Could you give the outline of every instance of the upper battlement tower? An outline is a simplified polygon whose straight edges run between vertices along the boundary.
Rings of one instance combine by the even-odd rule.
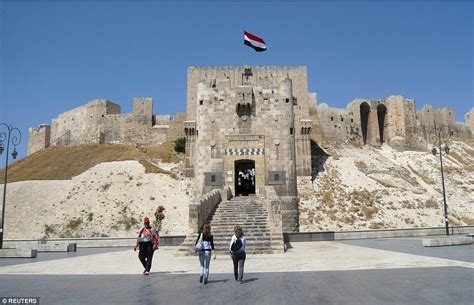
[[[187,120],[184,125],[187,138],[186,159],[187,175],[195,177],[197,195],[204,194],[215,188],[230,186],[234,194],[254,194],[264,197],[269,188],[273,188],[282,202],[283,227],[285,231],[296,231],[298,227],[297,192],[296,187],[297,175],[309,175],[311,168],[309,132],[311,127],[309,118],[306,67],[247,67],[188,68],[188,79]]]

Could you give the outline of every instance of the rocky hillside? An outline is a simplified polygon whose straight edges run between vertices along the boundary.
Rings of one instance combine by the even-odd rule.
[[[14,164],[9,171],[9,176],[14,180],[29,180],[8,183],[5,231],[6,239],[35,239],[45,237],[90,237],[99,236],[126,237],[135,236],[144,216],[152,217],[158,205],[166,207],[162,233],[166,235],[175,235],[186,234],[188,219],[188,205],[191,200],[192,188],[190,179],[183,176],[181,157],[174,152],[171,146],[154,146],[138,148],[126,145],[88,145],[69,148],[61,147],[50,149],[31,156]]]
[[[443,217],[443,201],[439,158],[434,156],[429,152],[398,152],[385,145],[381,149],[365,146],[363,148],[351,146],[326,146],[320,155],[314,158],[314,168],[313,179],[299,179],[298,186],[300,201],[300,231],[344,230],[427,227],[444,226]],[[450,154],[444,158],[444,167],[449,219],[450,225],[474,225],[474,147],[462,142],[453,142],[451,146]],[[324,150],[328,155],[324,155]]]
[[[157,205],[164,205],[166,216],[162,233],[166,235],[183,235],[187,233],[188,223],[188,205],[193,200],[191,179],[183,176],[183,156],[175,153],[172,146],[160,145],[141,147],[122,145],[88,145],[69,148],[59,147],[46,150],[14,163],[9,170],[5,231],[6,239],[24,239],[50,237],[92,237],[97,236],[134,237],[144,216],[152,217]],[[428,227],[443,226],[443,211],[439,159],[428,152],[398,152],[385,145],[381,148],[346,146],[324,146],[314,158],[313,178],[301,178],[297,181],[300,200],[300,231],[308,231]],[[445,158],[445,173],[449,218],[450,224],[474,225],[474,147],[462,142],[453,142],[451,148],[450,155]]]

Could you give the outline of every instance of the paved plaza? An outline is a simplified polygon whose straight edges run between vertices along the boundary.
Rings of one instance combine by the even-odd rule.
[[[433,248],[423,248],[420,238],[391,239],[293,243],[286,253],[267,255],[248,255],[245,267],[246,271],[243,285],[235,282],[232,275],[232,263],[229,256],[221,255],[211,262],[211,275],[208,285],[199,284],[197,274],[199,267],[197,258],[176,256],[176,247],[162,247],[156,252],[151,276],[143,276],[136,252],[131,249],[78,249],[78,253],[40,253],[37,259],[0,259],[0,296],[18,296],[39,297],[41,304],[273,304],[474,304],[474,245]]]

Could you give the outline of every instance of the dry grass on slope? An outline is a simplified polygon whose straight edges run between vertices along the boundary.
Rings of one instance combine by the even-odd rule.
[[[67,180],[82,173],[96,165],[104,162],[134,160],[139,161],[145,168],[145,172],[150,173],[164,173],[174,176],[174,174],[164,170],[152,163],[152,160],[161,160],[164,162],[178,162],[182,157],[175,152],[172,144],[152,145],[145,146],[144,148],[138,149],[133,145],[108,145],[88,144],[71,147],[65,147],[59,146],[40,151],[30,156],[15,162],[9,166],[8,177],[9,182],[33,180]],[[3,183],[4,169],[0,170],[0,183]]]

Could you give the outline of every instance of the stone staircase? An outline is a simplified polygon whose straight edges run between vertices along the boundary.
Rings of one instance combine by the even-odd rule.
[[[235,225],[239,225],[242,227],[247,240],[247,253],[278,253],[283,252],[283,236],[280,234],[271,234],[271,221],[266,207],[258,197],[254,196],[241,196],[235,197],[230,200],[221,202],[216,209],[211,215],[208,220],[211,225],[214,238],[214,243],[217,253],[228,253],[229,243],[232,236]],[[184,254],[194,254],[192,248],[197,238],[197,234],[187,237],[181,246],[178,251]]]

